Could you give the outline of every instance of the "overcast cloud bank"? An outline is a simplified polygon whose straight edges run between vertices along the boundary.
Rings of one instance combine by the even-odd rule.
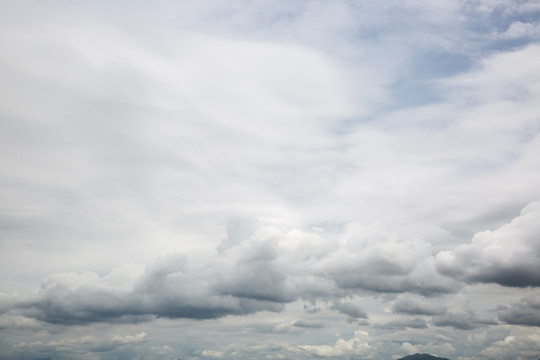
[[[0,159],[0,267],[0,356],[7,359],[104,359],[385,358],[424,351],[453,359],[539,359],[540,328],[540,86],[539,1],[512,0],[384,1],[299,1],[279,3],[263,1],[241,1],[136,3],[6,2],[0,18]]]

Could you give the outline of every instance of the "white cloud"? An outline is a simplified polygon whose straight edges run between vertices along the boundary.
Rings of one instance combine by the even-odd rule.
[[[219,351],[209,350],[202,350],[200,354],[202,357],[209,358],[223,358],[223,353]]]
[[[500,341],[494,343],[480,352],[481,356],[488,359],[501,359],[505,360],[516,359],[521,360],[536,359],[540,350],[540,333],[538,330],[530,334],[526,334],[519,336],[510,335]]]
[[[319,357],[337,357],[349,359],[354,356],[365,356],[369,355],[371,351],[371,347],[369,343],[369,333],[360,330],[356,330],[354,335],[350,340],[338,339],[334,345],[304,345],[300,346],[301,349],[309,353]]]
[[[540,25],[537,23],[525,22],[518,21],[511,23],[505,32],[498,34],[498,37],[505,39],[536,38],[540,37]]]

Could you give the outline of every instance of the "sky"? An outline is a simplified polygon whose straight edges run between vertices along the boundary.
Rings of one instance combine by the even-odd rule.
[[[7,360],[344,359],[395,359],[413,353],[428,353],[456,360],[537,360],[540,350],[540,0],[504,0],[292,0],[129,1],[3,0],[0,24],[0,357]]]

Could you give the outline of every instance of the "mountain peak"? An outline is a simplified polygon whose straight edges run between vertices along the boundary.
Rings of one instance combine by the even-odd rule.
[[[450,359],[438,357],[432,355],[426,354],[418,354],[417,352],[417,354],[405,356],[405,357],[398,359],[399,360],[448,360]]]

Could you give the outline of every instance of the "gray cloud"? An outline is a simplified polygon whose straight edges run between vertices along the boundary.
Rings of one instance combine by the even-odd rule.
[[[486,231],[478,233],[474,236],[470,244],[460,245],[453,250],[440,252],[436,257],[437,269],[443,274],[472,283],[478,282],[487,283],[497,283],[504,286],[517,287],[540,286],[540,243],[538,239],[540,232],[540,201],[533,201],[522,210],[521,215],[505,225],[494,231]]]
[[[343,314],[344,314],[353,319],[368,319],[368,315],[364,310],[363,311],[359,305],[349,302],[339,302],[332,305],[331,308],[336,310]]]
[[[478,318],[475,314],[471,309],[462,309],[464,310],[448,311],[447,313],[433,317],[432,322],[434,326],[451,327],[461,330],[471,330],[479,327],[483,327],[489,325],[497,325],[497,321],[492,319],[488,319]]]
[[[335,299],[364,291],[386,293],[414,293],[426,296],[455,292],[463,285],[451,278],[480,281],[480,274],[502,274],[502,270],[493,265],[493,256],[501,257],[504,252],[517,260],[517,254],[530,257],[523,262],[529,264],[537,255],[523,252],[526,247],[509,252],[489,251],[474,258],[471,266],[465,262],[485,247],[499,249],[497,244],[512,236],[526,246],[533,246],[537,202],[524,208],[521,216],[495,232],[482,233],[473,239],[473,245],[461,245],[453,252],[443,252],[433,258],[429,244],[417,241],[403,241],[380,226],[370,227],[360,226],[343,241],[317,232],[301,231],[273,221],[243,222],[228,228],[228,235],[214,253],[202,256],[173,255],[158,259],[147,266],[128,264],[103,277],[91,272],[55,274],[44,279],[39,294],[4,306],[6,315],[24,316],[46,322],[62,324],[76,324],[92,322],[137,322],[160,318],[181,318],[206,319],[223,317],[229,315],[245,315],[262,311],[281,312],[286,304],[301,299]],[[393,305],[394,312],[421,315],[439,315],[433,318],[433,325],[469,329],[488,323],[472,317],[468,312],[447,312],[445,307],[417,297],[401,296]],[[357,305],[337,299],[331,307],[353,319],[367,319],[367,313]]]
[[[519,303],[514,303],[509,306],[500,306],[497,310],[498,320],[509,324],[535,326],[540,326],[540,298],[532,296],[521,299]]]
[[[292,323],[292,326],[296,327],[305,328],[323,328],[325,324],[319,321],[316,321],[304,319],[299,319],[301,320],[297,320]]]
[[[451,277],[471,282],[481,279],[480,274],[502,274],[502,270],[493,264],[504,254],[517,261],[517,255],[529,256],[522,262],[528,264],[536,257],[534,250],[526,254],[524,249],[535,246],[533,241],[536,228],[537,203],[533,203],[524,209],[521,216],[498,230],[475,235],[472,245],[461,245],[453,252],[443,252],[433,258],[429,244],[413,241],[403,241],[380,227],[359,227],[343,241],[320,233],[303,231],[271,221],[261,220],[255,225],[249,222],[229,229],[228,236],[212,254],[202,256],[173,255],[158,259],[147,266],[128,264],[101,278],[94,273],[62,273],[52,275],[43,280],[39,294],[25,299],[8,302],[3,311],[10,316],[23,316],[51,323],[66,324],[78,324],[92,322],[114,322],[123,323],[147,321],[156,318],[177,318],[208,319],[234,315],[246,315],[262,311],[281,312],[286,304],[301,299],[339,299],[330,307],[353,319],[367,319],[367,313],[357,305],[338,298],[363,291],[386,293],[414,293],[426,296],[456,292],[462,285]],[[432,324],[466,330],[494,323],[490,320],[476,319],[470,311],[446,312],[446,308],[416,296],[401,296],[393,305],[393,312],[421,315],[436,315]],[[499,252],[499,243],[510,237],[524,246]],[[500,312],[501,319],[511,319],[505,312]],[[496,249],[479,255],[482,248]]]
[[[437,293],[455,291],[456,284],[437,274],[430,259],[429,248],[419,243],[396,242],[383,230],[374,241],[371,230],[362,228],[350,235],[350,241],[342,243],[335,239],[261,220],[256,226],[246,222],[247,230],[229,230],[230,239],[225,239],[213,254],[202,256],[172,255],[158,259],[146,266],[127,264],[102,277],[94,273],[62,273],[51,275],[43,280],[39,294],[23,300],[18,300],[5,308],[4,312],[13,315],[21,315],[47,322],[62,324],[78,324],[92,322],[137,322],[160,318],[179,318],[206,319],[223,317],[229,315],[244,315],[264,311],[282,312],[285,304],[301,299],[338,299],[356,291]],[[353,319],[367,319],[367,313],[355,303],[337,300],[331,308]],[[317,283],[319,287],[315,289],[310,283]]]
[[[93,273],[51,275],[43,281],[39,295],[33,298],[15,302],[10,312],[47,322],[62,324],[77,324],[93,322],[134,322],[147,321],[156,317],[205,319],[222,317],[228,315],[243,315],[260,311],[280,311],[284,308],[281,303],[244,296],[235,297],[228,294],[222,294],[212,288],[203,269],[198,266],[197,269],[186,267],[184,256],[173,256],[156,261],[147,267],[142,275],[134,274],[130,285],[123,289],[114,288],[114,279],[110,275],[101,278]]]
[[[293,302],[298,296],[298,291],[295,285],[288,279],[289,273],[294,264],[282,263],[280,259],[279,239],[280,233],[273,233],[270,229],[263,227],[252,237],[233,237],[233,241],[224,241],[218,248],[219,254],[214,260],[216,270],[212,280],[214,290],[223,295],[229,295],[234,297],[281,303]],[[253,225],[248,224],[248,229]],[[229,236],[233,235],[229,230]],[[224,244],[230,244],[223,248]]]
[[[410,240],[402,240],[379,226],[363,228],[324,260],[328,269],[328,273],[338,286],[345,289],[360,289],[378,292],[386,292],[393,293],[410,292],[430,295],[455,292],[460,288],[460,284],[437,273],[431,256],[432,250],[431,245],[422,241]]]
[[[295,358],[387,358],[411,351],[437,353],[449,358],[528,359],[538,352],[537,301],[531,298],[507,305],[530,293],[538,286],[538,211],[503,226],[527,202],[540,196],[539,132],[538,1],[451,0],[327,1],[160,1],[160,5],[109,1],[77,2],[62,0],[51,3],[6,1],[0,14],[0,88],[0,242],[1,292],[19,292],[19,296],[0,294],[0,353],[10,360],[50,357],[61,360],[106,356],[121,359]],[[449,304],[462,294],[479,314],[501,302],[496,314],[504,326],[483,326],[496,323]],[[140,341],[130,337],[142,330],[149,334]],[[41,290],[32,291],[43,278]]]
[[[417,298],[404,296],[399,298],[398,300],[394,302],[392,308],[394,313],[403,313],[417,315],[440,315],[446,313],[448,309],[446,306],[425,301]]]
[[[403,318],[401,319],[397,319],[381,324],[376,325],[376,327],[384,329],[402,330],[407,328],[418,329],[422,329],[427,328],[427,324],[425,320],[420,318]]]

